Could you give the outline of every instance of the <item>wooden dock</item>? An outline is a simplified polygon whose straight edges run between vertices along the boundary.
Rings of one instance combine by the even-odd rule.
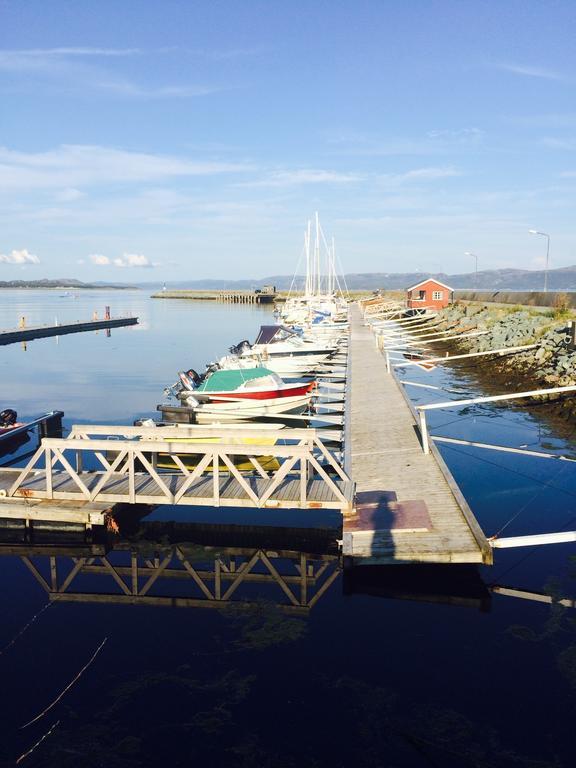
[[[435,447],[428,455],[423,451],[414,414],[394,376],[387,373],[384,359],[377,349],[372,331],[364,325],[358,306],[351,308],[351,345],[350,405],[347,416],[350,427],[351,476],[356,484],[356,500],[354,514],[344,517],[343,532],[343,555],[356,564],[441,563],[489,563],[492,559],[491,549],[471,511]]]
[[[61,324],[24,327],[15,329],[10,329],[0,330],[0,345],[5,345],[18,342],[77,333],[128,326],[138,324],[138,318],[130,316],[128,317],[121,317]]]
[[[416,413],[379,350],[372,330],[365,325],[357,305],[351,307],[350,338],[330,365],[339,365],[337,382],[332,367],[320,375],[322,382],[314,420],[334,425],[338,431],[338,449],[329,449],[323,442],[321,429],[299,429],[297,417],[292,417],[295,427],[265,433],[279,441],[259,440],[262,430],[244,425],[242,434],[251,441],[238,444],[237,426],[176,424],[161,428],[76,424],[67,440],[47,436],[24,468],[0,468],[0,516],[29,523],[68,521],[88,527],[105,524],[108,510],[120,503],[129,504],[340,510],[343,515],[342,553],[345,563],[369,565],[452,563],[492,563],[491,547],[432,441],[427,454],[423,449]],[[255,470],[240,471],[236,464],[250,460]],[[167,471],[159,469],[168,454],[175,465]],[[263,467],[272,458],[275,468]]]
[[[85,502],[93,502],[107,507],[119,503],[278,508],[350,509],[353,502],[353,485],[336,458],[323,444],[314,429],[290,429],[291,445],[269,444],[269,438],[284,441],[286,432],[270,430],[263,438],[261,430],[243,430],[242,435],[254,440],[253,444],[233,442],[239,427],[217,425],[204,427],[184,426],[161,428],[95,425],[76,425],[68,438],[45,438],[24,468],[0,468],[0,518],[9,505],[16,505],[15,514],[21,509],[24,517],[31,500]],[[235,464],[239,460],[251,462],[252,472],[242,472]],[[158,471],[158,466],[169,457],[174,466],[169,472]]]

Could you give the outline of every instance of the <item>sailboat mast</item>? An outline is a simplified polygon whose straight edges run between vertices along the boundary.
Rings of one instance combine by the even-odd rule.
[[[305,295],[307,298],[311,292],[311,271],[310,256],[311,258],[310,249],[311,223],[309,219],[307,225],[307,229],[305,232],[305,243],[306,265]]]
[[[335,251],[335,241],[333,236],[332,238],[330,254],[329,287],[329,293],[331,297],[335,292],[335,274],[336,270]]]
[[[316,230],[315,247],[315,261],[316,283],[316,289],[315,291],[316,295],[320,295],[321,291],[321,278],[320,255],[320,234],[319,217],[318,212],[315,212],[315,225]]]

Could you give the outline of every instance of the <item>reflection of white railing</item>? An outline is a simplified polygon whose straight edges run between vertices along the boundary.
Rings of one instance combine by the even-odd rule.
[[[283,611],[301,613],[312,609],[339,576],[340,566],[336,555],[311,555],[290,550],[281,552],[227,548],[205,553],[205,560],[191,559],[186,545],[173,545],[169,547],[159,546],[153,559],[132,546],[130,552],[114,549],[115,557],[112,561],[107,556],[87,557],[69,557],[49,555],[43,568],[36,557],[33,563],[27,555],[22,556],[22,560],[53,602],[80,602],[114,604],[136,604],[154,606],[219,608],[228,601],[247,608],[257,603],[261,596],[251,597],[244,592],[239,598],[240,588],[244,585],[278,587],[280,591],[272,602]],[[104,591],[82,591],[82,576],[102,576],[108,581]],[[165,594],[169,581],[188,582],[189,587],[169,596]],[[159,595],[153,585],[163,583],[163,594]],[[110,577],[116,583],[116,590],[109,581]],[[42,572],[51,574],[44,578]]]
[[[0,470],[0,477],[7,496],[46,499],[79,499],[117,503],[298,507],[349,508],[352,502],[352,483],[334,456],[323,444],[314,430],[291,430],[288,436],[280,430],[257,430],[218,427],[180,428],[114,427],[83,425],[73,427],[72,435],[65,439],[46,438],[23,470]],[[158,468],[159,461],[168,459],[175,465],[167,471]],[[295,444],[285,445],[278,442],[289,437]],[[250,472],[238,468],[238,462],[249,466]],[[275,459],[276,468],[270,469],[270,458]]]

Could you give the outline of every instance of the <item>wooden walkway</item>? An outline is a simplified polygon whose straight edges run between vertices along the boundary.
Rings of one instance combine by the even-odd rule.
[[[117,503],[159,504],[164,503],[192,506],[258,506],[278,508],[306,508],[341,509],[345,503],[325,481],[309,478],[305,484],[305,503],[301,503],[301,477],[288,476],[279,482],[250,475],[242,479],[258,500],[253,499],[239,480],[223,473],[215,481],[213,476],[202,477],[189,484],[185,475],[165,473],[159,475],[165,490],[147,472],[135,473],[132,490],[129,476],[124,472],[111,472],[103,484],[104,472],[93,472],[87,471],[76,475],[87,491],[96,493],[95,500],[101,504],[110,506]],[[83,495],[76,482],[67,472],[55,470],[51,472],[51,490],[47,489],[46,470],[38,470],[21,484],[16,496],[29,500],[34,499],[82,501]],[[7,493],[19,474],[20,469],[0,469],[0,494]],[[352,483],[335,478],[333,482],[348,502],[352,504]],[[0,499],[0,517],[8,506],[7,502]],[[274,483],[276,487],[270,497],[266,499],[266,491]],[[186,488],[180,497],[179,493],[186,482]],[[167,499],[166,490],[171,494]]]
[[[491,549],[467,504],[435,448],[429,455],[423,453],[416,423],[404,394],[393,375],[387,373],[384,358],[377,351],[373,334],[363,323],[359,308],[355,304],[351,310],[351,401],[348,416],[350,423],[351,474],[356,486],[357,497],[354,514],[345,517],[343,527],[343,554],[357,564],[434,563],[491,563]]]

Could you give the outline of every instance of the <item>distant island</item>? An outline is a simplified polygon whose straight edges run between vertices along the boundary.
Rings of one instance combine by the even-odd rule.
[[[139,287],[134,285],[107,283],[101,282],[87,283],[74,279],[61,278],[63,279],[18,280],[6,281],[0,281],[0,289],[65,289],[84,290],[107,289],[123,290],[130,289],[136,289]]]

